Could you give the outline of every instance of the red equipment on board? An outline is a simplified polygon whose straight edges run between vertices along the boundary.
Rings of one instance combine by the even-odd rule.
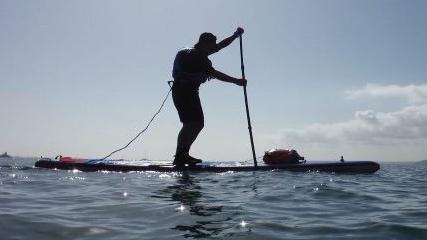
[[[296,150],[292,149],[289,150],[285,149],[272,149],[270,150],[265,152],[263,159],[264,163],[268,165],[273,165],[292,164],[296,164],[301,162],[299,161],[304,161],[304,157],[303,157],[298,154]]]

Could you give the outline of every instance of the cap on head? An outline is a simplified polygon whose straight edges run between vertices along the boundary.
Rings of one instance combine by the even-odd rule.
[[[199,42],[216,42],[216,38],[217,39],[215,35],[211,33],[207,32],[205,32],[201,34],[199,38]]]
[[[216,39],[217,39],[215,35],[211,33],[207,32],[205,32],[200,35],[198,43],[195,45],[196,47],[200,45],[200,44],[209,43],[216,43]]]

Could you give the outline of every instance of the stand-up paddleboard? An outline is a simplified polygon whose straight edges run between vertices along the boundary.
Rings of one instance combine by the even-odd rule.
[[[35,167],[50,169],[73,170],[78,170],[86,172],[99,171],[115,171],[119,172],[140,171],[174,172],[190,171],[193,172],[224,172],[233,171],[237,172],[282,170],[295,171],[317,171],[343,173],[374,173],[381,167],[378,163],[370,161],[348,161],[344,162],[336,161],[316,161],[294,164],[273,165],[251,166],[224,166],[202,165],[190,166],[183,168],[176,168],[172,165],[136,165],[124,164],[119,161],[106,161],[83,159],[79,159],[75,161],[60,161],[44,158],[39,160],[35,163]]]

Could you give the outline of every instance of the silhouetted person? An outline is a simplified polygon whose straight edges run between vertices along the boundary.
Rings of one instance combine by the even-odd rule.
[[[236,32],[231,36],[223,40],[217,44],[215,35],[206,32],[201,34],[198,41],[193,48],[187,48],[179,51],[176,56],[174,61],[173,72],[174,83],[172,89],[172,93],[174,104],[178,112],[180,120],[183,125],[178,135],[176,152],[173,164],[178,167],[182,167],[186,164],[193,164],[200,163],[202,160],[194,158],[189,155],[189,151],[191,146],[204,126],[204,117],[199,95],[199,86],[206,81],[214,78],[225,82],[229,82],[241,86],[246,85],[246,80],[232,77],[214,69],[211,62],[208,58],[208,56],[219,51],[229,45],[245,31],[241,28],[237,28]]]

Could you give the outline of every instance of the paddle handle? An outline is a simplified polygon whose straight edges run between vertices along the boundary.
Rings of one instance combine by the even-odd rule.
[[[250,116],[248,104],[248,99],[247,94],[246,85],[243,86],[245,102],[246,111],[248,126],[249,133],[250,137],[250,141],[251,145],[253,158],[255,168],[256,166],[257,168],[257,162],[256,157],[254,144]],[[244,68],[243,53],[242,39],[242,35],[240,33],[239,37],[240,47],[240,55],[241,65],[242,79],[246,79],[245,76]]]

